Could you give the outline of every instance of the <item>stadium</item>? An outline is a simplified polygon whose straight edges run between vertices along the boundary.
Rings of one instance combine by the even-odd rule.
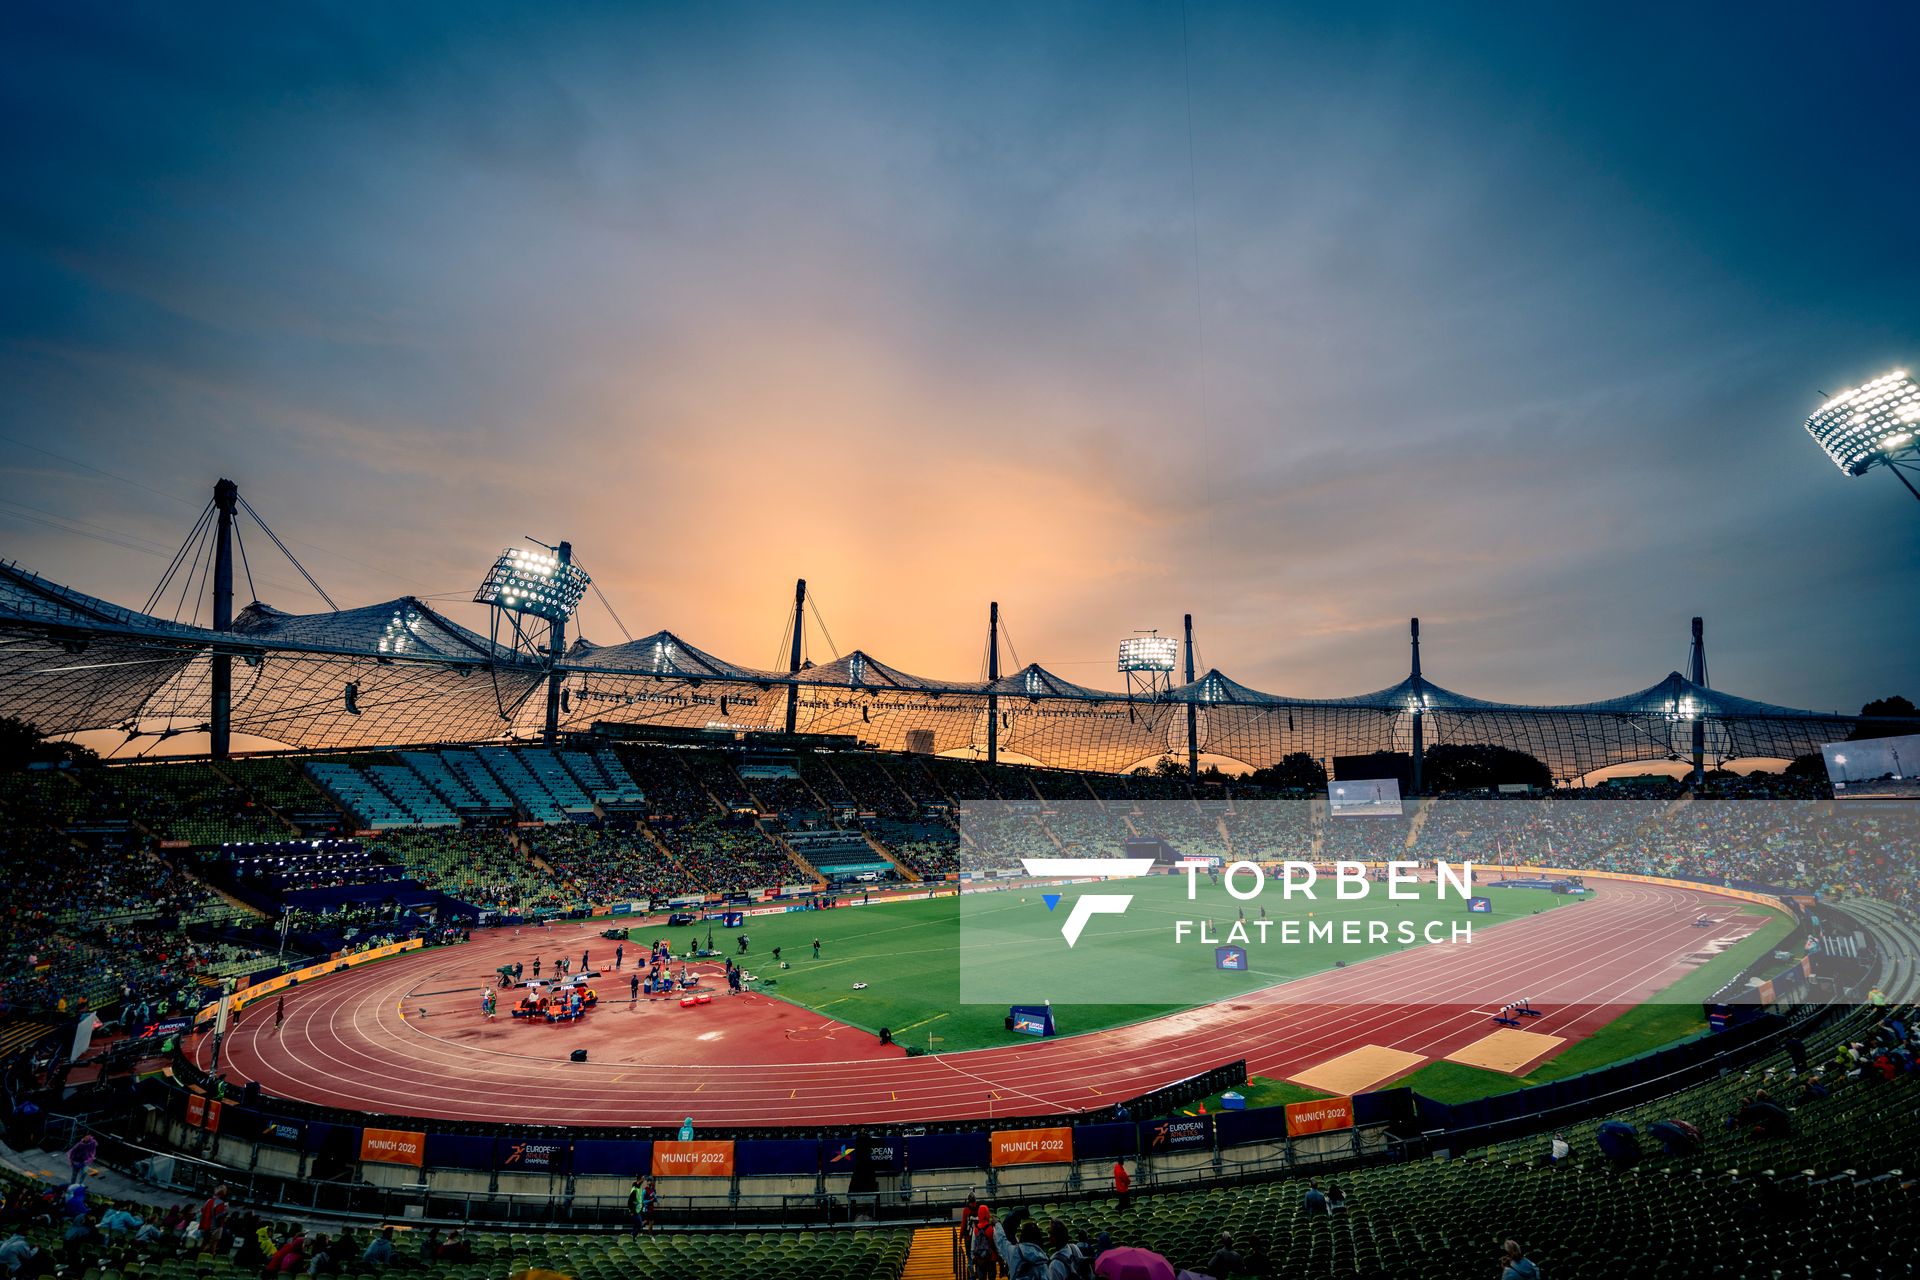
[[[1558,6],[1111,0],[1103,4],[203,4],[0,8],[0,708],[0,1280],[1617,1280],[1913,1280],[1920,1271],[1920,709],[1915,703],[1920,429],[1909,133],[1920,8],[1588,14]]]
[[[1902,719],[1795,710],[1710,688],[1698,619],[1692,671],[1598,703],[1534,707],[1456,695],[1422,675],[1416,620],[1407,677],[1372,695],[1289,700],[1192,667],[1192,641],[1122,644],[1123,692],[1071,684],[1034,665],[999,674],[998,608],[990,609],[986,681],[915,678],[861,652],[805,663],[805,583],[796,589],[788,670],[748,669],[662,632],[612,647],[564,639],[589,582],[567,548],[502,554],[476,594],[495,620],[483,637],[414,597],[299,616],[234,597],[238,522],[257,515],[224,480],[169,571],[206,585],[213,628],[119,607],[9,564],[0,569],[1,709],[25,744],[6,778],[5,826],[21,881],[5,986],[9,1088],[45,1102],[15,1116],[10,1140],[59,1155],[91,1134],[99,1161],[146,1188],[355,1224],[468,1229],[474,1266],[877,1275],[964,1272],[975,1233],[949,1225],[965,1203],[1035,1204],[1169,1257],[1203,1255],[1224,1229],[1285,1272],[1440,1273],[1440,1199],[1521,1196],[1581,1245],[1535,1251],[1558,1271],[1612,1274],[1635,1255],[1566,1207],[1602,1196],[1625,1213],[1672,1193],[1745,1200],[1755,1163],[1802,1168],[1796,1192],[1868,1213],[1899,1189],[1898,1153],[1919,1117],[1907,1082],[1867,1086],[1915,982],[1911,802],[1844,799],[1818,770],[1738,775],[1725,766],[1911,731]],[[1364,1208],[1316,1221],[1304,1180],[1333,1180]],[[118,747],[190,735],[205,751],[113,763]],[[1635,762],[1681,762],[1683,775],[1567,784]],[[1536,1159],[1551,1134],[1567,1134],[1578,1175]],[[598,1234],[629,1223],[645,1185],[646,1241]],[[1121,1208],[1115,1165],[1151,1210]]]

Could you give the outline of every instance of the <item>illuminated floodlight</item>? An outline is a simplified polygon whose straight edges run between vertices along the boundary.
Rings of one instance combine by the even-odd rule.
[[[1154,635],[1128,637],[1120,642],[1117,670],[1124,673],[1145,672],[1174,672],[1179,658],[1179,641],[1174,638]]]
[[[510,548],[502,553],[487,574],[473,600],[511,612],[531,615],[553,622],[563,622],[573,614],[591,581],[588,573],[565,557],[544,549]]]
[[[1920,386],[1904,370],[1896,370],[1838,395],[1820,407],[1805,423],[1806,430],[1845,474],[1857,477],[1880,465],[1893,470],[1911,490],[1913,486],[1900,471],[1920,466]]]

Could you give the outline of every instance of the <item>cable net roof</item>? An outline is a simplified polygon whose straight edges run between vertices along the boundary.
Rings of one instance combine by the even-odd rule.
[[[988,683],[914,676],[860,649],[793,674],[732,663],[663,630],[615,646],[576,641],[559,664],[561,728],[584,731],[601,722],[740,732],[794,730],[848,736],[882,749],[984,754],[993,724],[1003,756],[1062,767],[1117,771],[1186,752],[1189,712],[1199,751],[1261,768],[1297,751],[1320,759],[1410,749],[1417,716],[1426,745],[1493,743],[1534,754],[1563,780],[1609,765],[1688,757],[1698,723],[1712,760],[1799,756],[1844,736],[1859,717],[1795,709],[1725,694],[1674,673],[1638,692],[1595,702],[1560,705],[1509,704],[1461,695],[1415,675],[1378,691],[1342,698],[1297,698],[1258,691],[1217,670],[1153,696],[1090,688],[1031,664]],[[544,727],[546,668],[533,656],[462,628],[413,596],[337,612],[292,614],[255,602],[223,633],[138,614],[0,563],[0,714],[18,716],[53,734],[116,727],[145,734],[206,727],[213,652],[233,654],[233,730],[310,750],[533,737]]]

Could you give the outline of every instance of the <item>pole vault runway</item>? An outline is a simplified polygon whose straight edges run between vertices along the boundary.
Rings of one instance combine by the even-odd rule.
[[[768,996],[715,994],[712,1005],[683,1010],[671,1001],[629,1007],[625,972],[599,981],[603,1003],[579,1025],[518,1025],[502,1014],[490,1025],[480,1015],[480,994],[496,965],[540,949],[556,955],[581,946],[611,949],[597,934],[605,920],[574,922],[545,931],[494,929],[465,944],[404,955],[288,990],[285,1025],[276,1031],[272,998],[244,1010],[227,1037],[221,1066],[230,1083],[257,1081],[266,1095],[384,1116],[575,1126],[676,1125],[688,1115],[707,1125],[813,1125],[929,1121],[1092,1111],[1241,1057],[1251,1074],[1286,1078],[1367,1045],[1416,1055],[1399,1074],[1443,1057],[1495,1031],[1488,1012],[1523,994],[1544,1012],[1523,1029],[1575,1042],[1683,976],[1703,944],[1746,936],[1763,920],[1708,892],[1598,880],[1590,902],[1486,929],[1472,944],[1418,947],[1154,1020],[1099,1032],[912,1059],[868,1033]],[[201,1035],[190,1052],[202,1068],[211,1056],[211,1036]],[[590,1050],[586,1064],[567,1060],[575,1046]],[[1692,927],[1702,913],[1720,922],[1710,930]]]

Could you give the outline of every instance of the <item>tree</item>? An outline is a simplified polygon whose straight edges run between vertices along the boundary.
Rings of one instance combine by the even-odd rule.
[[[1155,772],[1158,777],[1165,778],[1177,778],[1184,777],[1187,772],[1185,763],[1168,754],[1157,761],[1155,767]]]
[[[1502,785],[1526,785],[1546,789],[1552,786],[1552,773],[1542,761],[1528,753],[1495,744],[1438,744],[1425,750],[1422,779],[1423,789],[1429,793],[1488,789]]]
[[[45,734],[27,721],[12,716],[0,716],[0,773],[21,771],[32,765],[82,765],[98,763],[98,755],[90,749],[66,742],[48,740]]]
[[[1885,717],[1887,721],[1877,724],[1857,723],[1847,736],[1848,741],[1857,741],[1894,736],[1902,736],[1920,732],[1920,708],[1904,696],[1895,695],[1865,703],[1860,714],[1864,717]]]
[[[1249,779],[1257,785],[1278,791],[1307,792],[1323,792],[1328,782],[1327,771],[1322,763],[1306,751],[1290,752],[1274,765],[1254,772]]]
[[[1783,771],[1785,777],[1802,778],[1822,782],[1827,781],[1828,777],[1825,760],[1822,753],[1814,752],[1795,757]]]

